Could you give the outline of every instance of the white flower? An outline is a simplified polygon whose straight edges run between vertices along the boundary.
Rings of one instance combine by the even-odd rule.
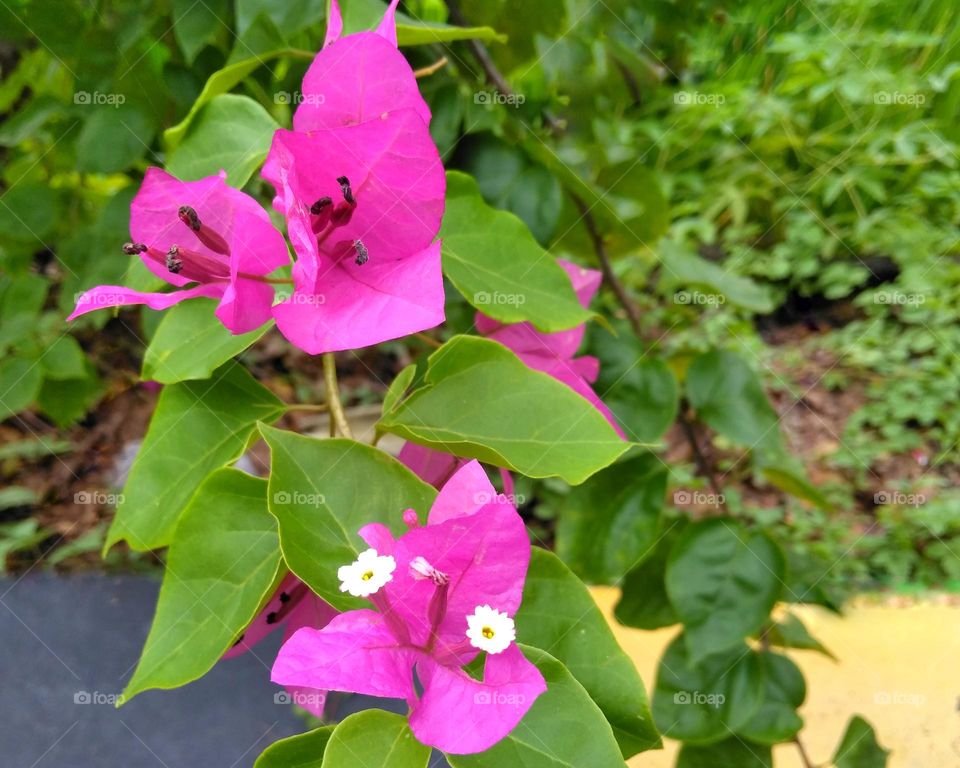
[[[504,612],[499,611],[486,605],[476,607],[473,614],[467,617],[468,628],[466,635],[472,646],[492,654],[496,654],[505,650],[516,638],[514,621]]]
[[[375,549],[371,548],[360,553],[356,561],[351,564],[343,566],[338,569],[338,577],[341,581],[340,590],[356,597],[367,597],[377,592],[387,583],[392,580],[392,576],[396,566],[395,560],[391,555],[380,556]]]
[[[449,582],[449,578],[447,574],[434,568],[426,559],[421,556],[416,556],[411,560],[410,565],[411,576],[416,580],[420,580],[429,579],[439,586],[445,585]]]

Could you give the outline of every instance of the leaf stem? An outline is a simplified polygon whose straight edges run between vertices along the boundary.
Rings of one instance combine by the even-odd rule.
[[[319,404],[297,403],[287,404],[285,408],[289,411],[325,412],[329,411],[329,406],[327,403]]]
[[[327,403],[331,414],[330,425],[330,436],[334,437],[338,430],[346,438],[353,439],[353,435],[345,415],[340,398],[335,359],[332,352],[322,354],[322,366],[327,395]]]
[[[450,60],[445,56],[443,56],[432,64],[415,70],[414,71],[415,78],[419,79],[433,74],[448,64]]]
[[[806,751],[800,739],[799,735],[796,735],[793,740],[799,751],[804,768],[815,768]]]

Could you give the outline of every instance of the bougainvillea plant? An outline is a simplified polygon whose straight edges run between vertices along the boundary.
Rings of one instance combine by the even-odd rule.
[[[449,59],[414,70],[397,45],[463,41],[497,92],[473,92],[481,123],[490,106],[518,100],[478,39],[499,39],[489,27],[433,23],[397,18],[397,4],[330,1],[322,49],[309,62],[285,128],[245,96],[223,93],[238,82],[229,66],[212,78],[183,122],[165,132],[166,168],[149,167],[130,208],[130,241],[116,246],[145,269],[141,284],[92,287],[78,295],[71,320],[100,309],[139,305],[165,313],[145,353],[144,376],[165,385],[106,540],[139,551],[167,549],[164,579],[151,632],[122,698],[187,684],[242,653],[259,655],[283,703],[294,703],[325,723],[266,748],[256,768],[368,766],[425,767],[437,749],[454,768],[616,768],[669,737],[683,741],[680,765],[770,766],[772,744],[797,740],[805,682],[792,660],[772,647],[819,648],[794,616],[772,617],[777,601],[831,603],[769,536],[733,519],[697,440],[695,421],[751,449],[756,474],[817,505],[824,501],[784,454],[774,415],[749,367],[727,350],[701,351],[667,367],[609,257],[646,220],[618,207],[607,176],[585,179],[555,151],[563,131],[546,103],[485,126],[523,146],[523,162],[554,180],[504,204],[523,218],[491,206],[502,174],[526,174],[480,150],[493,170],[449,161],[450,99],[420,89]],[[291,409],[235,359],[274,325],[287,343],[322,361],[328,418],[329,437],[275,427]],[[372,440],[356,440],[340,396],[334,355],[415,335],[416,358],[388,382]],[[661,663],[651,707],[634,663],[620,647],[584,581],[622,586],[616,619],[641,629],[683,625]],[[663,507],[669,475],[654,443],[677,418],[710,485],[715,513],[669,516]],[[518,490],[536,483],[549,494],[562,485],[563,509],[544,543]],[[548,208],[561,179],[571,226],[543,249],[541,204]],[[240,458],[262,440],[270,454],[267,477],[241,472]],[[343,719],[332,700],[363,695],[361,711]],[[274,660],[261,658],[275,630],[283,641]],[[856,719],[847,735],[854,741],[873,732]],[[472,112],[458,102],[454,133]],[[692,495],[679,489],[675,507]]]

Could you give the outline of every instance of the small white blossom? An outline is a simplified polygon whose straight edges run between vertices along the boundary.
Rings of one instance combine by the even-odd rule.
[[[338,577],[341,581],[340,590],[356,597],[367,597],[377,592],[392,579],[396,564],[395,559],[390,555],[380,556],[375,549],[371,548],[360,553],[356,561],[348,565],[343,566],[338,569]]]
[[[516,638],[514,621],[504,612],[499,611],[486,605],[476,607],[473,614],[467,617],[468,628],[466,635],[472,646],[492,654],[496,654],[505,650]]]
[[[421,556],[415,556],[410,563],[410,569],[412,577],[416,580],[420,580],[429,579],[439,586],[449,583],[449,579],[448,575],[434,568],[426,559]]]

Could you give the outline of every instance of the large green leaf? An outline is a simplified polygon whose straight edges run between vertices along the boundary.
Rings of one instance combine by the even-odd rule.
[[[606,329],[592,325],[589,334],[589,350],[600,359],[599,373],[595,388],[630,438],[637,441],[650,442],[658,439],[674,421],[678,412],[679,392],[675,376],[662,359],[649,355],[643,344],[625,324],[616,324],[619,336],[614,336]]]
[[[336,726],[328,725],[275,742],[262,753],[254,764],[254,768],[321,768],[326,747]]]
[[[265,158],[278,124],[262,106],[249,97],[231,94],[223,94],[213,98],[198,114],[186,134],[167,160],[166,169],[172,174],[183,180],[195,180],[218,173],[222,169],[226,171],[228,183],[238,188],[243,186]]]
[[[20,357],[6,356],[0,362],[0,421],[29,407],[38,395],[43,379],[42,367],[39,362]]]
[[[625,757],[660,746],[659,736],[654,726],[644,685],[632,661],[619,646],[602,614],[587,589],[554,554],[539,548],[534,548],[526,583],[523,602],[516,618],[519,641],[545,650],[563,662],[605,715]]]
[[[610,727],[601,712],[581,685],[555,657],[534,647],[522,646],[525,656],[539,668],[547,683],[547,691],[540,696],[514,730],[505,738],[485,752],[469,755],[446,755],[453,768],[598,768],[623,768],[624,761]]]
[[[741,357],[731,351],[715,349],[701,355],[692,361],[688,369],[686,381],[687,394],[700,419],[721,434],[752,449],[768,445],[779,440],[778,417],[768,400],[756,374]]]
[[[766,638],[771,645],[779,647],[816,651],[837,662],[836,656],[818,640],[811,635],[801,620],[794,613],[787,613],[783,619],[772,624],[766,631]]]
[[[852,717],[841,741],[832,759],[833,764],[838,768],[885,768],[890,753],[878,744],[873,727],[862,717],[857,715]]]
[[[92,111],[78,135],[76,144],[77,170],[86,173],[109,173],[123,171],[140,159],[148,150],[155,134],[156,127],[153,117],[138,105],[123,103],[115,105],[105,104],[88,104],[85,109]],[[117,97],[121,94],[110,94]]]
[[[220,369],[208,380],[175,384],[166,387],[160,396],[148,430],[130,472],[119,507],[107,537],[105,551],[119,540],[126,540],[133,550],[144,551],[168,545],[180,514],[199,485],[210,472],[233,462],[242,455],[258,421],[273,422],[283,411],[283,404],[239,365],[231,363]]]
[[[356,768],[360,766],[376,766],[380,768],[426,768],[431,752],[430,748],[420,743],[414,736],[404,716],[378,709],[369,709],[349,716],[336,726],[327,744],[323,756],[322,768]]]
[[[198,2],[191,0],[173,0],[174,34],[188,64],[192,62],[201,49],[219,34],[228,30],[231,3],[227,0],[205,0]]]
[[[474,178],[451,170],[447,175],[447,204],[440,235],[443,241],[443,269],[447,277],[472,305],[486,314],[504,323],[529,321],[542,331],[556,331],[570,328],[589,319],[592,315],[580,305],[568,276],[551,255],[537,243],[527,226],[514,214],[492,208],[485,203]]]
[[[664,536],[650,556],[627,573],[621,585],[621,598],[615,607],[614,614],[618,622],[627,626],[648,630],[657,629],[675,624],[679,622],[676,612],[669,600],[664,581],[667,560],[674,537]]]
[[[214,314],[216,302],[206,299],[196,299],[179,303],[165,312],[144,354],[142,378],[168,384],[186,380],[208,378],[214,370],[258,340],[271,327],[272,322],[246,334],[233,335]]]
[[[759,630],[766,621],[781,592],[786,575],[785,557],[779,547],[765,534],[749,532],[733,520],[716,519],[693,524],[681,535],[672,550],[668,561],[665,582],[668,595],[686,629],[685,634],[693,664],[707,656],[740,644],[743,639]]]
[[[687,645],[682,634],[673,640],[664,653],[660,663],[653,696],[653,714],[659,730],[670,738],[697,743],[708,743],[721,740],[747,723],[758,709],[762,701],[765,678],[759,656],[744,644],[707,658],[697,665],[693,664],[687,651]]]
[[[460,40],[473,39],[502,42],[506,40],[506,36],[500,35],[490,26],[478,26],[462,27],[416,20],[403,13],[397,13],[396,18],[398,45],[408,46],[449,42]],[[342,0],[341,6],[343,11],[344,35],[373,28],[377,25],[383,16],[387,6],[383,0]]]
[[[477,459],[533,477],[559,476],[571,484],[578,484],[622,455],[630,446],[620,438],[599,411],[565,385],[524,365],[512,352],[496,342],[474,337],[456,336],[431,355],[423,385],[397,404],[378,424],[378,430],[394,433],[414,442],[446,452]]]
[[[677,760],[676,768],[773,768],[771,747],[751,743],[735,736],[728,739],[707,745],[682,744]]]
[[[27,274],[14,276],[0,274],[0,354],[28,338],[36,332],[38,321],[38,316],[41,311],[50,286],[47,280],[39,275]],[[5,197],[13,195],[12,189]],[[0,234],[4,234],[0,227]]]
[[[569,494],[563,504],[556,532],[556,552],[581,578],[598,583],[613,583],[618,581],[632,568],[652,552],[660,533],[660,518],[666,492],[667,468],[655,454],[643,453],[616,464],[596,474]]]
[[[739,728],[737,732],[752,741],[771,745],[791,740],[802,729],[803,722],[796,710],[802,705],[806,695],[806,685],[802,672],[787,656],[771,652],[762,652],[759,659],[765,673],[765,684],[762,702],[759,708],[747,723]]]
[[[217,470],[206,479],[182,515],[174,533],[156,611],[139,663],[123,694],[128,699],[149,688],[173,689],[201,677],[215,664],[256,615],[278,577],[281,561],[276,522],[267,509],[267,482],[231,468]]]
[[[403,510],[413,508],[424,518],[436,495],[435,491],[389,455],[368,445],[345,439],[315,439],[263,426],[261,430],[271,452],[270,509],[279,522],[281,547],[289,569],[335,607],[344,610],[363,606],[363,602],[340,591],[336,575],[338,567],[352,562],[366,546],[357,531],[368,522],[383,522],[398,536],[405,530],[402,519]]]

